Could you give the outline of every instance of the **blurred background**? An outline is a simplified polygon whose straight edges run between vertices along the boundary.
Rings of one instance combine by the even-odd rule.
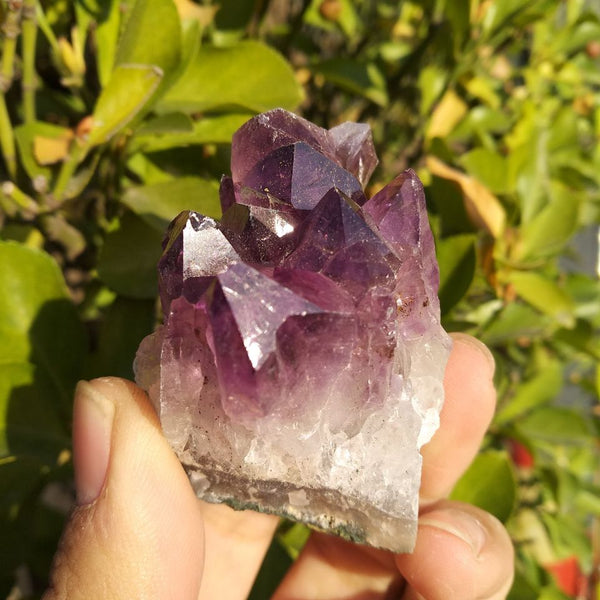
[[[346,120],[369,122],[381,162],[367,190],[370,195],[408,166],[415,169],[424,182],[441,271],[440,299],[446,329],[471,333],[489,345],[497,360],[498,411],[479,455],[455,489],[454,496],[488,509],[505,523],[514,541],[518,561],[512,600],[598,599],[600,554],[600,402],[600,286],[598,276],[598,227],[600,220],[600,4],[599,0],[218,0],[5,0],[1,1],[0,128],[0,598],[39,598],[73,494],[70,435],[72,393],[77,379],[111,374],[132,378],[131,365],[138,343],[159,321],[156,266],[164,227],[182,209],[192,209],[219,218],[218,182],[228,170],[231,133],[254,114],[280,105],[328,128]],[[261,570],[251,598],[266,599],[307,539],[305,527],[284,522]]]

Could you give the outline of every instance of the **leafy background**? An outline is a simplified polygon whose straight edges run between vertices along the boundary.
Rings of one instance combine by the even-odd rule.
[[[219,218],[218,178],[228,171],[230,135],[251,115],[280,105],[327,127],[350,119],[371,123],[381,162],[369,190],[370,194],[407,166],[415,167],[425,184],[441,270],[441,298],[445,327],[475,334],[492,348],[497,360],[498,411],[478,457],[453,494],[488,509],[506,523],[515,543],[518,564],[511,599],[599,598],[600,528],[599,418],[600,290],[597,274],[597,227],[600,220],[600,3],[596,0],[438,0],[410,1],[326,0],[197,0],[144,0],[13,0],[1,2],[2,54],[0,61],[0,434],[0,595],[39,598],[72,495],[70,420],[72,391],[78,378],[110,374],[130,377],[135,347],[157,322],[155,265],[165,224],[186,207]],[[307,538],[305,527],[284,523],[268,554],[251,597],[266,598]]]

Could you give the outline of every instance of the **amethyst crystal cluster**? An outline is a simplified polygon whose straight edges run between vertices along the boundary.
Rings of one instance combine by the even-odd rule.
[[[152,396],[166,434],[187,471],[198,495],[206,500],[288,516],[365,543],[397,551],[410,551],[415,541],[421,461],[419,449],[434,434],[443,398],[442,381],[450,343],[439,322],[438,273],[421,182],[410,169],[368,200],[363,190],[377,162],[368,126],[348,122],[327,131],[283,110],[274,110],[251,119],[233,136],[231,177],[224,177],[221,186],[222,220],[218,222],[195,212],[182,212],[169,226],[159,267],[161,299],[166,323],[140,345],[135,366],[137,380]]]

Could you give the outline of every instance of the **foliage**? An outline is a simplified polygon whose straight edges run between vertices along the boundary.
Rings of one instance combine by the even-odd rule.
[[[483,506],[505,521],[516,543],[518,571],[511,599],[557,598],[597,593],[590,575],[598,567],[600,500],[598,472],[600,317],[600,283],[573,244],[574,235],[592,231],[600,219],[600,63],[600,4],[590,0],[427,0],[423,1],[297,0],[288,2],[153,0],[151,11],[143,0],[16,0],[2,2],[2,58],[0,62],[0,147],[3,159],[0,194],[0,459],[0,595],[12,589],[17,568],[34,598],[42,588],[65,514],[56,497],[70,488],[70,400],[77,378],[111,374],[129,377],[135,347],[157,322],[155,265],[165,224],[183,207],[219,217],[218,178],[228,170],[228,144],[235,129],[254,113],[277,106],[295,109],[320,125],[331,126],[346,119],[370,122],[381,159],[370,193],[407,166],[415,168],[425,183],[440,263],[443,316],[447,329],[468,331],[484,340],[496,354],[499,408],[480,455],[455,489],[454,496]],[[288,553],[273,545],[258,582],[254,597],[265,597],[289,563]],[[306,536],[303,528],[286,524],[279,541],[295,557]]]

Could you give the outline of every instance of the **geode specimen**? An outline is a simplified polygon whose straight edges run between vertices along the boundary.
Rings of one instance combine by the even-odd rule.
[[[439,323],[438,272],[422,186],[413,170],[406,171],[368,200],[363,189],[377,163],[369,127],[348,122],[327,131],[279,108],[251,119],[233,136],[231,177],[224,177],[221,186],[222,220],[218,222],[194,212],[182,212],[169,226],[159,267],[164,326],[142,342],[135,363],[137,382],[149,392],[159,412],[164,432],[184,465],[200,498],[287,516],[358,541],[398,552],[412,550],[416,533],[421,462],[419,449],[435,432],[443,397],[442,381],[451,342]]]

